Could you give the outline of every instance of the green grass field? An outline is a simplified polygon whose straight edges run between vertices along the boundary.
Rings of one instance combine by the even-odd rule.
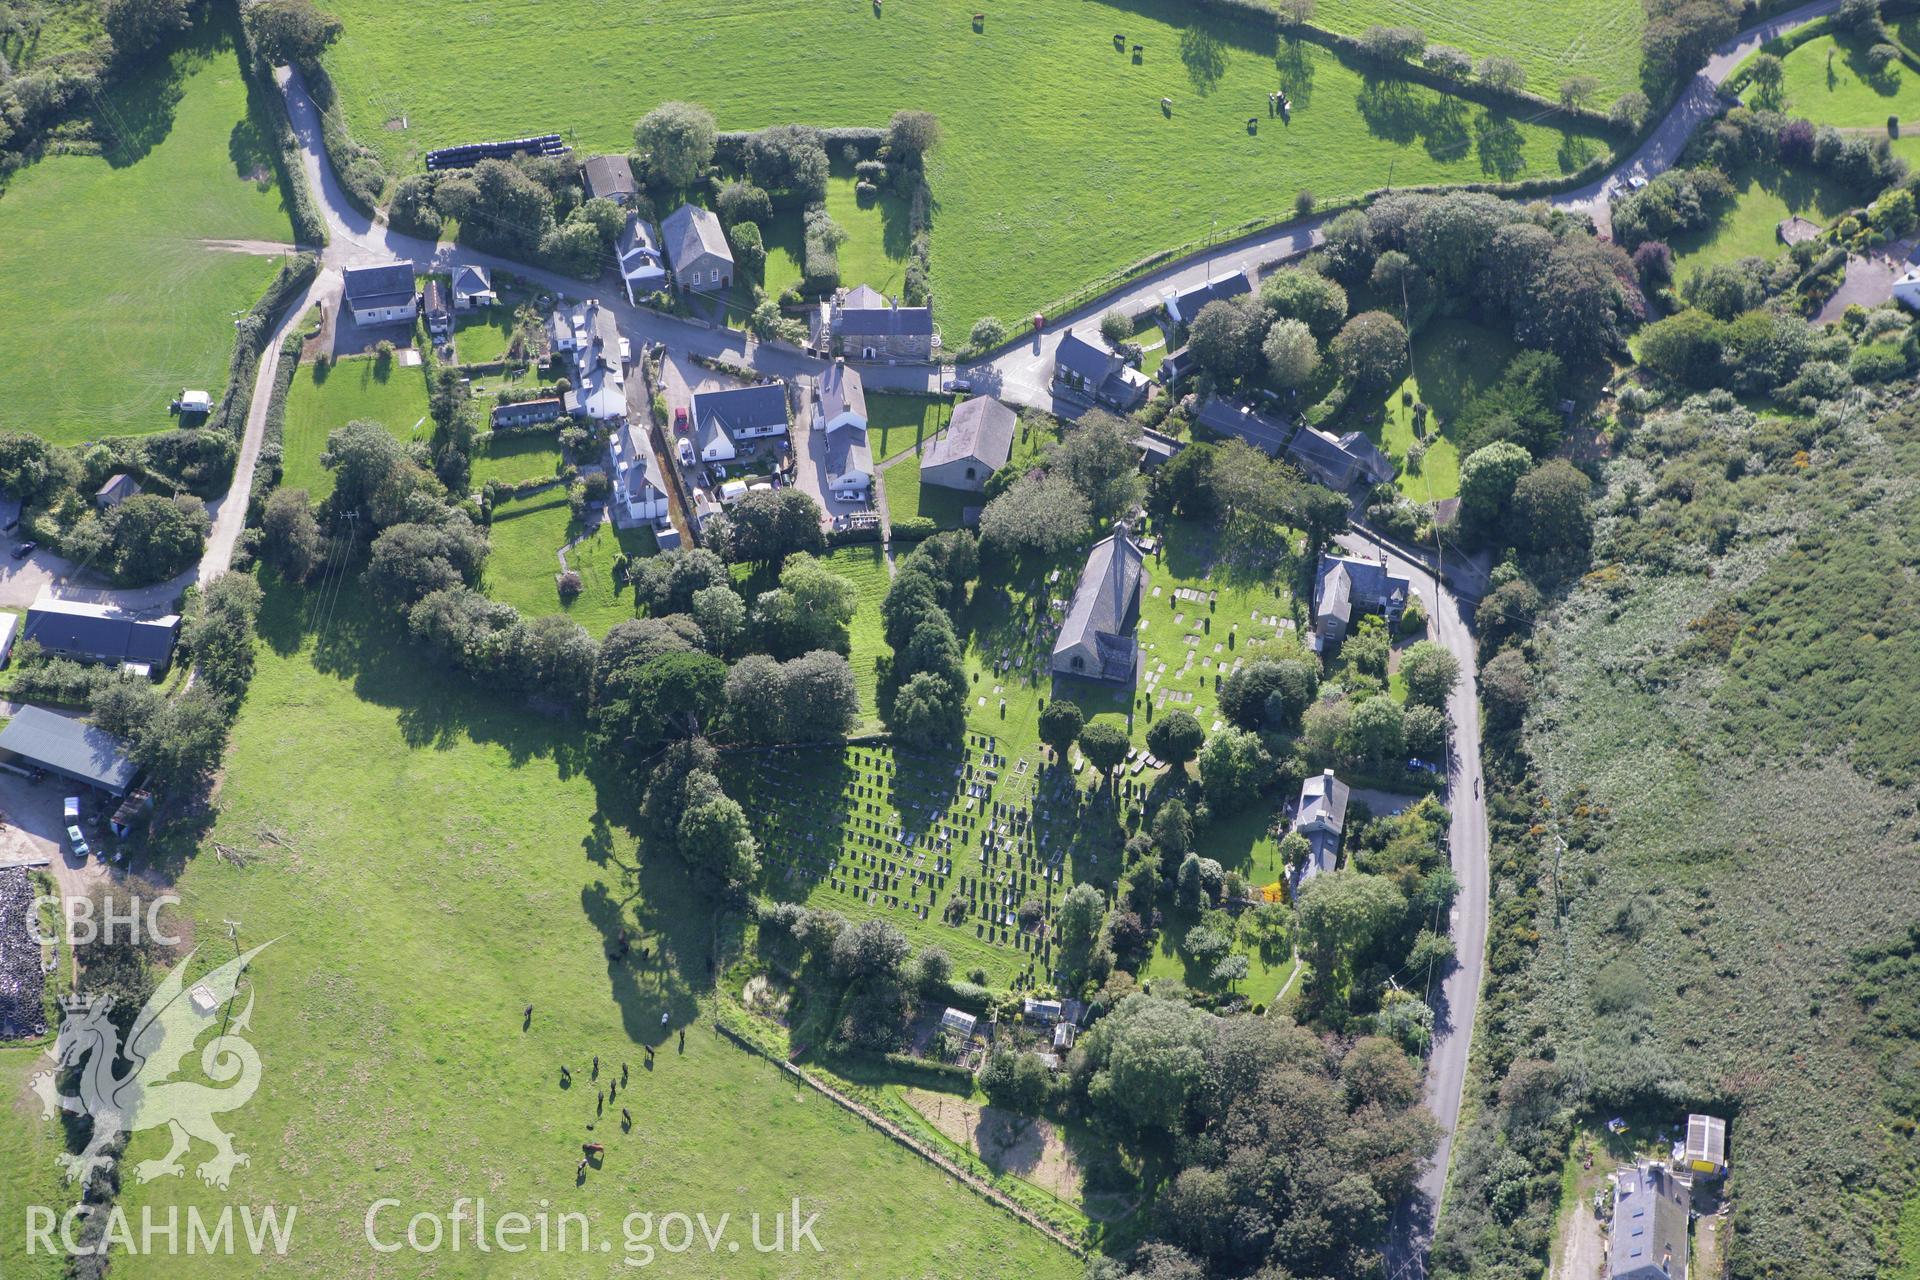
[[[457,358],[462,364],[490,364],[504,360],[511,339],[515,320],[514,309],[503,305],[457,315],[455,322],[455,350]]]
[[[853,176],[836,162],[836,173],[829,183],[826,201],[829,214],[848,234],[848,241],[838,249],[841,283],[849,288],[864,283],[897,300],[902,291],[909,240],[906,202],[888,193],[862,207],[856,195]],[[778,211],[771,226],[763,228],[767,252],[764,282],[767,294],[777,297],[785,288],[799,284],[803,275],[804,233],[801,209],[795,208]]]
[[[283,486],[307,489],[316,503],[332,492],[333,476],[320,462],[330,432],[354,420],[378,421],[402,441],[426,438],[431,433],[425,377],[420,367],[404,368],[395,360],[383,364],[374,357],[353,357],[324,366],[304,363],[295,375],[287,397],[283,444]]]
[[[44,1205],[62,1213],[72,1201],[66,1184],[54,1164],[55,1157],[63,1148],[60,1129],[55,1123],[43,1120],[42,1104],[27,1088],[30,1078],[54,1066],[43,1045],[0,1048],[0,1205],[6,1205],[10,1224],[0,1235],[0,1274],[20,1280],[57,1280],[65,1274],[61,1259],[39,1250],[29,1257],[26,1233],[21,1229],[23,1205]]]
[[[1823,224],[1854,207],[1856,203],[1845,189],[1814,174],[1774,164],[1752,165],[1731,175],[1736,193],[1735,203],[1713,226],[1702,231],[1677,234],[1669,241],[1675,255],[1675,277],[1681,280],[1701,268],[1750,256],[1772,257],[1785,249],[1776,232],[1779,221],[1796,214]]]
[[[655,553],[656,545],[651,530],[620,530],[603,520],[589,537],[568,552],[568,565],[582,575],[583,590],[571,600],[563,602],[554,581],[560,567],[555,553],[581,532],[573,523],[565,490],[557,488],[501,503],[495,508],[489,533],[490,551],[485,572],[485,589],[493,598],[512,604],[530,617],[563,612],[598,637],[618,622],[635,616],[632,590],[615,584],[612,567],[617,555],[641,556]]]
[[[1314,22],[1333,31],[1358,36],[1371,24],[1410,26],[1421,28],[1429,41],[1458,47],[1477,58],[1486,55],[1513,57],[1527,73],[1526,89],[1554,99],[1562,82],[1575,74],[1593,75],[1600,85],[1597,102],[1603,107],[1626,90],[1640,88],[1640,37],[1646,21],[1643,7],[1632,0],[1607,0],[1602,4],[1569,5],[1547,0],[1473,0],[1445,6],[1428,0],[1323,0],[1315,7]]]
[[[951,415],[951,403],[918,396],[898,395],[875,392],[867,396],[869,419],[869,437],[874,462],[882,462],[931,440],[945,425]]]
[[[1460,455],[1448,431],[1463,407],[1478,393],[1495,382],[1517,349],[1510,335],[1458,317],[1436,317],[1413,337],[1413,372],[1400,389],[1387,397],[1384,420],[1366,425],[1367,434],[1390,456],[1404,464],[1415,438],[1412,406],[1404,402],[1403,392],[1411,392],[1414,402],[1425,402],[1431,411],[1428,446],[1418,470],[1403,465],[1395,483],[1414,502],[1430,502],[1458,496]],[[1439,433],[1431,434],[1435,422]]]
[[[855,544],[830,550],[821,559],[833,572],[855,583],[859,590],[859,607],[850,629],[850,661],[859,685],[863,713],[869,717],[877,717],[875,698],[878,658],[888,653],[879,608],[890,582],[882,550],[878,544]]]
[[[272,588],[263,620],[266,645],[231,747],[214,838],[252,856],[239,868],[205,851],[182,870],[177,888],[208,956],[226,952],[224,920],[239,920],[243,946],[275,940],[249,971],[255,1000],[250,1037],[265,1067],[253,1102],[221,1118],[252,1161],[223,1193],[186,1174],[123,1190],[127,1209],[274,1203],[299,1205],[293,1248],[274,1268],[285,1275],[502,1275],[498,1253],[373,1254],[362,1226],[372,1201],[391,1195],[412,1212],[447,1214],[456,1196],[486,1196],[490,1213],[579,1210],[613,1252],[590,1266],[575,1254],[528,1252],[506,1266],[514,1276],[574,1276],[618,1267],[627,1212],[730,1214],[743,1241],[750,1212],[818,1211],[819,1253],[693,1252],[657,1258],[669,1275],[1076,1277],[1079,1262],[820,1097],[716,1036],[701,1017],[714,924],[672,871],[636,863],[634,839],[615,823],[632,798],[594,788],[581,725],[528,715],[421,661],[349,584],[343,608],[320,637],[308,630],[306,596]],[[589,1062],[597,1053],[604,1073],[632,1069],[617,1106],[632,1110],[633,1131],[624,1133],[615,1106],[597,1126]],[[257,1275],[259,1261],[243,1255],[194,1259],[195,1276]],[[115,1257],[117,1277],[180,1275],[177,1258]],[[610,963],[606,948],[623,926],[652,954]],[[575,1167],[585,1140],[606,1144],[605,1162],[576,1184]],[[166,1148],[164,1131],[136,1137],[129,1158],[152,1158]],[[571,1090],[557,1081],[563,1063],[575,1072]],[[650,1071],[641,1047],[659,1046]]]
[[[943,332],[960,335],[984,312],[1012,319],[1144,257],[1248,220],[1288,217],[1302,188],[1327,201],[1381,186],[1391,163],[1396,184],[1553,176],[1607,150],[1599,136],[1570,135],[1396,81],[1375,79],[1316,45],[1275,47],[1274,36],[1155,0],[1119,9],[1093,0],[1017,0],[990,13],[980,33],[971,28],[972,4],[941,0],[878,9],[866,0],[770,0],[748,7],[720,0],[666,0],[610,23],[601,11],[504,0],[479,7],[395,6],[348,0],[336,6],[347,30],[328,56],[353,133],[405,171],[433,145],[559,129],[583,150],[629,146],[633,122],[664,97],[705,102],[726,130],[790,122],[881,126],[899,107],[924,106],[941,114],[946,142],[931,158],[933,287]],[[1291,125],[1266,117],[1266,94],[1284,80],[1296,103]],[[470,75],[468,68],[511,63],[525,72],[512,78]],[[1115,31],[1144,47],[1139,64],[1115,47]],[[822,73],[849,64],[859,73]]]
[[[512,484],[538,479],[556,478],[564,458],[554,434],[526,432],[491,436],[486,446],[475,450],[471,463],[471,484],[477,490],[490,481]]]
[[[0,198],[0,315],[0,419],[60,443],[167,429],[169,400],[185,386],[222,394],[233,341],[232,320],[256,301],[276,270],[276,258],[208,247],[209,238],[290,242],[290,224],[272,176],[271,153],[230,45],[217,32],[202,30],[186,47],[102,98],[100,114],[119,140],[105,157],[51,156],[15,174]]]
[[[1920,75],[1896,61],[1883,73],[1874,73],[1865,59],[1869,44],[1853,37],[1821,36],[1805,43],[1785,55],[1781,98],[1785,110],[1823,124],[1845,127],[1882,126],[1891,114],[1905,120],[1920,118]],[[1753,101],[1758,89],[1748,91],[1748,101]]]

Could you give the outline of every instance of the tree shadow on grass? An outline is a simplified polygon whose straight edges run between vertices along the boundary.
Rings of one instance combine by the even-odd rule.
[[[1310,106],[1313,97],[1315,46],[1296,36],[1281,37],[1274,64],[1283,81],[1281,85],[1295,110]]]
[[[142,160],[171,133],[188,76],[208,50],[200,47],[197,40],[169,56],[154,55],[137,71],[93,99],[92,123],[103,142],[101,156],[114,168],[128,167]]]
[[[1225,42],[1206,25],[1197,24],[1181,29],[1179,39],[1179,54],[1196,92],[1203,96],[1209,95],[1223,76],[1228,62]]]
[[[1516,123],[1508,117],[1483,110],[1475,117],[1473,127],[1482,171],[1503,181],[1510,181],[1518,177],[1526,168],[1524,137]]]
[[[1355,103],[1371,134],[1404,146],[1419,141],[1431,157],[1444,163],[1465,158],[1470,148],[1467,106],[1459,99],[1430,93],[1398,78],[1367,75]]]

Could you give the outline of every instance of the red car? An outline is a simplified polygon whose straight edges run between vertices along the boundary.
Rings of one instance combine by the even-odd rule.
[[[679,407],[674,410],[674,428],[676,432],[683,434],[689,433],[690,423],[688,411],[685,407]]]

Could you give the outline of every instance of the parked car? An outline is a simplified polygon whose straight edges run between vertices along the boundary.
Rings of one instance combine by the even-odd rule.
[[[1627,185],[1633,190],[1637,191],[1645,188],[1648,184],[1648,180],[1644,175],[1638,174],[1634,174],[1627,179]]]
[[[80,827],[71,824],[67,829],[67,833],[71,848],[74,854],[83,861],[92,853]]]
[[[12,550],[12,558],[17,560],[25,558],[37,549],[37,542],[30,540],[16,544]]]
[[[63,805],[63,816],[66,823],[70,826],[77,826],[81,820],[81,802],[79,796],[70,796],[65,798]]]
[[[686,434],[690,431],[690,421],[687,407],[677,407],[674,411],[674,429],[677,433]]]
[[[947,379],[942,385],[944,391],[953,393],[966,394],[972,392],[971,380],[960,378]]]

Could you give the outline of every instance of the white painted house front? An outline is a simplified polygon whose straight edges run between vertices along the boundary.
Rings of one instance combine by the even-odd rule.
[[[418,312],[413,268],[410,263],[396,261],[374,266],[347,269],[343,272],[345,304],[356,324],[365,327],[412,322]]]

